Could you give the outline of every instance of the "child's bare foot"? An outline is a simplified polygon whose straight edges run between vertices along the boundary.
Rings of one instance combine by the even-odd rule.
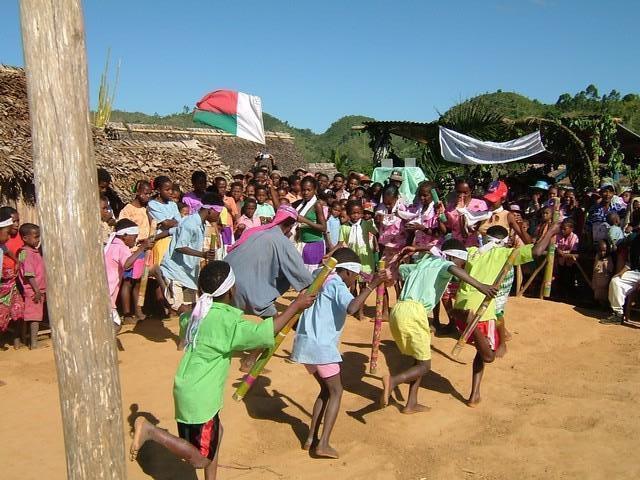
[[[307,439],[302,446],[302,449],[306,451],[310,450],[312,446],[314,443],[314,439],[312,438],[307,438]]]
[[[137,321],[134,316],[133,316],[129,314],[124,316],[123,315],[122,324],[125,325],[134,325],[138,322]]]
[[[481,403],[481,399],[480,396],[475,396],[477,397],[471,397],[466,401],[466,405],[471,408],[475,408],[476,407]]]
[[[135,419],[134,425],[134,432],[133,439],[132,443],[130,447],[130,461],[136,460],[139,451],[142,446],[148,439],[148,428],[151,424],[144,417],[140,416]]]
[[[323,446],[318,445],[314,450],[315,455],[321,457],[337,459],[339,458],[339,455],[337,451],[329,445]]]
[[[137,320],[138,321],[142,321],[146,319],[146,315],[141,311],[143,310],[138,309],[137,311],[136,309],[135,317]]]
[[[495,354],[497,358],[502,358],[507,352],[507,347],[505,342],[501,342],[497,349],[496,348]]]
[[[391,380],[390,375],[386,375],[382,377],[383,391],[380,397],[380,407],[383,408],[387,406],[389,402],[389,398],[391,393]]]
[[[362,310],[360,310],[357,315],[357,319],[362,322],[364,319],[364,314]]]
[[[512,335],[510,331],[508,331],[505,327],[504,332],[504,341],[508,341],[512,340]]]
[[[420,404],[416,404],[412,406],[405,406],[401,411],[401,413],[406,414],[411,414],[427,412],[431,410],[431,408],[427,406]]]

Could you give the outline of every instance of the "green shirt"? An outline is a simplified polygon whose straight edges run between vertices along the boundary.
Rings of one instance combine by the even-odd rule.
[[[468,257],[465,268],[466,272],[480,282],[490,285],[494,283],[503,266],[513,250],[512,248],[500,247],[493,248],[487,252],[480,254],[477,247],[467,248],[468,252]],[[476,311],[486,296],[467,283],[462,281],[456,297],[454,308],[464,310]],[[533,255],[532,253],[533,245],[526,245],[519,248],[519,253],[513,265],[519,265],[533,261]],[[485,312],[480,321],[487,321],[496,318],[495,309],[495,300],[492,300]]]
[[[180,362],[174,381],[174,389],[175,417],[178,422],[189,424],[202,424],[214,417],[222,407],[224,387],[227,378],[233,352],[274,346],[274,332],[273,321],[270,317],[257,324],[243,318],[241,310],[226,304],[213,303],[210,310],[200,323],[195,344],[188,346]]]
[[[299,228],[300,230],[300,241],[304,243],[309,243],[318,242],[323,240],[323,233],[305,224],[301,224]],[[313,223],[318,223],[316,209],[315,211],[315,205],[311,207],[304,217],[311,221]]]
[[[263,217],[272,218],[275,216],[275,211],[272,205],[271,205],[267,203],[262,203],[264,204],[257,204],[256,209],[255,215],[259,217]]]
[[[362,220],[361,223],[364,245],[360,246],[354,243],[350,243],[349,240],[352,226],[349,224],[341,225],[339,235],[339,241],[343,242],[359,256],[362,266],[362,271],[367,274],[372,274],[375,270],[375,251],[373,250],[371,238],[378,232],[372,220]]]
[[[400,275],[404,282],[400,296],[400,300],[413,300],[423,304],[427,312],[432,310],[437,305],[453,275],[449,272],[449,268],[454,265],[454,263],[438,257],[427,255],[420,260],[417,264],[406,264],[399,267]]]

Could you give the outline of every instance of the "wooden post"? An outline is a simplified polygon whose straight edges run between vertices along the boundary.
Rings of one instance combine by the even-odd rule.
[[[547,263],[547,261],[546,256],[545,258],[541,263],[534,271],[521,289],[517,292],[517,296],[522,296],[526,291],[534,280],[538,274],[544,267]]]
[[[67,465],[67,478],[74,480],[126,479],[121,395],[113,327],[103,258],[99,237],[99,200],[88,105],[87,68],[81,0],[20,0],[20,11],[33,145],[34,175],[47,279],[47,299],[58,379]]]
[[[553,273],[555,265],[556,237],[554,234],[550,240],[546,258],[547,260],[540,292],[540,299],[546,298],[550,297],[553,278]],[[559,200],[554,200],[553,221],[553,225],[559,222]],[[548,227],[552,229],[552,226]]]
[[[369,374],[376,374],[379,353],[380,339],[383,319],[384,311],[383,313],[384,296],[386,289],[385,284],[381,283],[376,289],[376,296],[375,315],[371,349],[369,367]],[[379,272],[385,269],[386,265],[384,260],[380,260],[378,263],[377,270]]]

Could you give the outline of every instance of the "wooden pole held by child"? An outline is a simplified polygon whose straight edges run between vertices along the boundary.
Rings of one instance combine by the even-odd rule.
[[[244,378],[242,382],[233,395],[233,399],[240,402],[244,397],[263,370],[268,362],[298,319],[300,314],[293,316],[290,320],[275,337],[274,346],[268,349],[264,350],[249,372]],[[318,292],[323,285],[326,279],[336,266],[337,262],[336,258],[330,257],[326,261],[323,267],[307,290],[307,293],[314,294]]]
[[[139,292],[137,300],[137,306],[141,308],[144,307],[147,287],[148,282],[149,272],[153,265],[153,259],[152,250],[148,250],[145,254],[144,265],[144,270],[140,282]],[[150,231],[152,234],[150,238],[153,241],[155,237],[155,233],[157,228],[157,221],[153,219],[150,223]]]
[[[477,309],[471,322],[468,323],[464,331],[455,345],[451,353],[454,358],[458,357],[464,346],[466,344],[489,305],[493,298],[487,295]],[[519,254],[519,249],[514,249],[506,261],[493,284],[496,288],[500,286],[513,266]]]
[[[383,314],[384,314],[383,309],[385,289],[384,282],[377,286],[376,293],[375,318],[371,352],[370,356],[369,371],[372,374],[376,374],[379,351],[381,328],[382,330]],[[382,271],[386,268],[385,261],[382,260],[378,262],[378,271]]]
[[[81,0],[60,0],[54,1],[20,0],[20,19],[26,69],[37,207],[41,228],[46,277],[54,280],[47,285],[47,304],[52,331],[53,349],[57,373],[67,469],[66,478],[73,480],[126,480],[122,403],[114,330],[103,255],[99,235],[100,227],[98,186],[90,120],[84,23]]]
[[[547,262],[546,263],[540,296],[541,299],[550,297],[553,277],[553,273],[555,262],[556,240],[554,235],[550,240],[550,241],[546,257]],[[553,219],[554,224],[558,223],[559,219],[559,201],[556,199],[554,204]]]

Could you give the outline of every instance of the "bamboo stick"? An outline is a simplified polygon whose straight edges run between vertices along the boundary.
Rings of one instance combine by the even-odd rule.
[[[432,200],[434,204],[434,209],[437,208],[438,203],[440,202],[439,197],[439,196],[436,189],[434,188],[435,189],[431,189]],[[446,223],[447,219],[445,214],[441,213],[438,217],[440,222]]]
[[[385,289],[386,288],[384,282],[376,287],[376,295],[375,318],[370,358],[369,371],[372,375],[376,373],[379,352],[380,338],[383,316],[383,309]],[[385,269],[385,261],[381,259],[378,263],[378,271],[381,271]]]
[[[233,395],[233,399],[237,401],[241,401],[247,393],[263,370],[288,333],[301,315],[296,313],[275,337],[274,346],[263,351],[261,355],[253,366],[248,374],[246,374],[242,382]],[[324,266],[307,290],[307,293],[314,294],[318,292],[331,272],[335,267],[337,263],[336,258],[330,257],[326,261]]]
[[[145,254],[145,258],[144,260],[145,264],[143,273],[141,278],[139,292],[137,300],[137,304],[140,308],[144,307],[145,300],[148,281],[149,272],[153,264],[153,259],[152,250],[148,250]],[[150,238],[154,241],[157,228],[157,221],[153,219],[150,223],[150,233],[153,233]]]
[[[516,295],[519,295],[520,289],[521,288],[523,279],[523,275],[521,265],[517,265],[515,268],[516,278]]]
[[[547,263],[547,259],[545,258],[541,263],[534,271],[529,278],[525,283],[521,290],[517,293],[517,296],[522,296],[526,291],[535,278],[546,264]]]
[[[486,295],[482,302],[476,311],[471,322],[468,323],[464,331],[455,345],[452,351],[452,355],[454,358],[458,356],[467,342],[492,300],[492,298]],[[504,264],[493,284],[494,288],[500,286],[511,269],[519,253],[519,249],[514,249]]]
[[[556,241],[556,237],[555,235],[551,237],[546,257],[547,261],[540,294],[540,299],[550,297],[551,293],[551,288],[553,277],[553,273],[555,262]],[[553,220],[554,225],[559,219],[559,201],[555,201],[554,205]]]
[[[578,259],[575,259],[575,264],[587,283],[588,286],[593,290],[592,280],[591,279],[586,273],[583,268],[578,261]]]

